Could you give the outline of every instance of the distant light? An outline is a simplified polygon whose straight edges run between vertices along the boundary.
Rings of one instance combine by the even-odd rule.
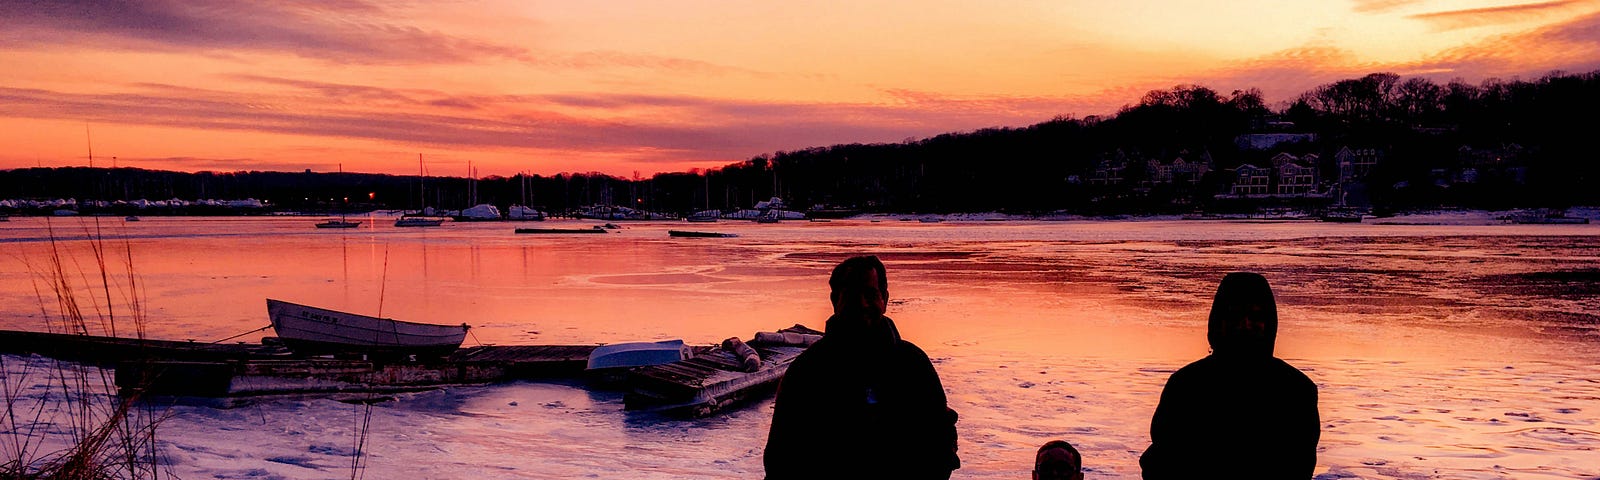
[[[369,200],[371,200],[375,199],[375,192],[369,192]]]

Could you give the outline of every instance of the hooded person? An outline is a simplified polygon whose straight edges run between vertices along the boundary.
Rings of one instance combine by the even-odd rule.
[[[1239,272],[1227,274],[1218,286],[1208,323],[1208,339],[1213,353],[1174,372],[1165,385],[1151,424],[1151,444],[1139,459],[1144,480],[1208,477],[1247,479],[1279,479],[1310,478],[1314,472],[1320,429],[1316,385],[1298,369],[1273,356],[1278,320],[1273,292],[1264,277],[1256,273]]]
[[[885,266],[874,256],[858,256],[846,260],[835,267],[829,281],[834,314],[827,320],[823,337],[792,361],[779,386],[763,460],[767,479],[889,478],[900,479],[946,479],[960,465],[956,450],[955,412],[948,408],[945,392],[930,359],[919,347],[901,338],[893,321],[885,316],[888,294]]]

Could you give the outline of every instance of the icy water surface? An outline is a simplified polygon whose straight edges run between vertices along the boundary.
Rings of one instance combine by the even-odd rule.
[[[1084,451],[1090,478],[1138,478],[1137,457],[1148,443],[1148,422],[1167,374],[1206,353],[1205,316],[1218,279],[1231,270],[1265,273],[1276,289],[1281,319],[1277,353],[1319,383],[1323,422],[1318,478],[1594,478],[1600,475],[1600,351],[1600,225],[1451,226],[1175,221],[1065,222],[915,222],[631,223],[609,235],[515,235],[516,224],[448,224],[439,228],[399,229],[376,217],[354,231],[317,230],[310,218],[147,218],[137,224],[102,218],[98,230],[110,270],[122,271],[130,253],[151,337],[214,341],[266,326],[266,297],[417,322],[473,324],[467,344],[587,344],[679,338],[704,345],[800,323],[819,329],[828,312],[826,274],[833,264],[850,254],[876,253],[889,265],[890,311],[905,336],[933,356],[960,422],[962,468],[954,478],[1027,478],[1034,448],[1051,438],[1067,439]],[[588,391],[576,384],[525,382],[414,393],[373,407],[365,458],[367,478],[759,478],[771,399],[707,419],[679,420],[623,411],[620,394]],[[157,435],[174,472],[183,478],[348,478],[362,407],[324,400],[274,400],[240,408],[174,407]],[[98,281],[99,271],[84,236],[95,233],[94,219],[15,218],[0,228],[0,328],[42,330],[56,302],[44,277],[54,237],[65,268],[80,284]],[[112,301],[80,302],[126,316],[127,284],[113,277]],[[738,238],[669,238],[667,229],[728,231]],[[534,227],[587,227],[589,222],[551,221]],[[7,357],[7,372],[25,368],[29,360]]]

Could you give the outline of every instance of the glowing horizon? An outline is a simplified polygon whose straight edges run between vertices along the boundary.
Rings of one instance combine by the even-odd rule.
[[[1273,106],[1318,85],[1380,71],[1440,81],[1538,77],[1552,71],[1584,72],[1600,68],[1600,1],[1581,0],[1535,2],[1392,0],[1320,2],[1038,2],[886,1],[839,4],[802,4],[709,0],[690,3],[481,1],[468,5],[348,0],[333,2],[179,2],[0,4],[0,59],[9,67],[0,92],[0,168],[87,165],[90,135],[96,164],[185,171],[302,170],[414,174],[421,153],[431,174],[466,175],[469,160],[481,176],[595,171],[620,176],[720,167],[766,153],[845,143],[881,143],[991,127],[1020,127],[1063,115],[1108,115],[1151,90],[1195,83],[1222,92],[1259,87]]]

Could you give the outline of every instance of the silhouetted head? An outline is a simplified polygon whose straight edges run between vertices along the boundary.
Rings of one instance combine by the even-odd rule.
[[[1066,441],[1058,440],[1053,440],[1040,447],[1036,454],[1036,460],[1032,478],[1036,480],[1079,480],[1083,479],[1082,468],[1082,458],[1078,451]]]
[[[1225,276],[1218,287],[1210,313],[1208,327],[1208,340],[1214,353],[1222,355],[1271,356],[1273,352],[1278,321],[1274,297],[1266,279],[1257,273],[1236,272]]]
[[[836,316],[876,318],[885,314],[888,298],[888,291],[885,265],[876,256],[856,256],[847,259],[835,267],[828,281],[831,289],[830,298]]]

